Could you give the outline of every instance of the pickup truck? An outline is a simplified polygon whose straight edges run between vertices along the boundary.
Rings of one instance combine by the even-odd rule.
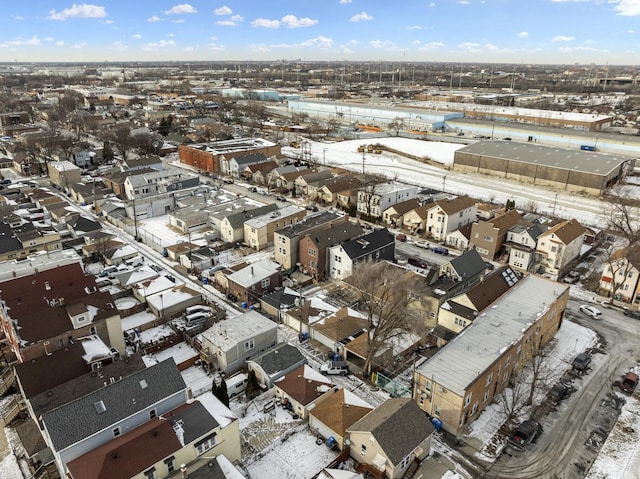
[[[348,370],[348,366],[346,361],[328,361],[320,366],[320,371],[325,374],[332,375],[347,375],[349,371]]]

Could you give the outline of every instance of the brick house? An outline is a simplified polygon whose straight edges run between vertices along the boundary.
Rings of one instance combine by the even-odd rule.
[[[303,270],[315,278],[322,278],[326,276],[328,269],[328,249],[345,241],[351,240],[362,235],[363,231],[362,227],[356,224],[347,221],[340,224],[331,226],[330,228],[310,234],[306,234],[299,242],[299,261]]]

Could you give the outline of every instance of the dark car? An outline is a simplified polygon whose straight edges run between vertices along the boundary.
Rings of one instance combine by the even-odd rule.
[[[415,266],[419,268],[426,269],[429,267],[429,263],[425,260],[419,257],[413,256],[412,256],[407,259],[408,264]]]
[[[560,401],[564,399],[570,395],[573,390],[571,385],[562,382],[557,382],[552,388],[549,392],[549,396],[555,401]]]
[[[495,265],[493,263],[485,261],[485,265],[486,269],[491,271],[495,269]]]
[[[523,422],[512,434],[509,438],[509,443],[517,449],[524,450],[527,445],[533,443],[542,431],[542,426],[534,420],[529,419],[529,420]]]
[[[581,353],[576,356],[572,363],[572,368],[578,371],[583,372],[587,370],[591,362],[591,356],[585,353]]]
[[[277,196],[276,199],[278,201],[285,202],[289,201],[283,196]]]
[[[2,179],[1,181],[0,179],[0,184],[3,185],[7,185],[12,183],[12,180],[10,179]]]
[[[628,317],[630,317],[634,319],[639,319],[640,321],[640,311],[637,311],[625,309],[623,314]]]
[[[406,242],[407,240],[407,236],[404,234],[401,233],[396,235],[396,240],[402,242]]]
[[[449,250],[447,248],[439,246],[433,246],[432,249],[433,252],[441,255],[446,256],[449,254]]]
[[[639,376],[633,372],[627,372],[620,385],[621,390],[629,394],[633,394],[634,391],[637,385],[639,380]]]
[[[316,205],[310,204],[311,205],[307,205],[306,208],[308,211],[317,212],[319,211],[318,207]]]

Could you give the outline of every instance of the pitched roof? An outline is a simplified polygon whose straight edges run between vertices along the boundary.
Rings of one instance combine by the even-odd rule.
[[[326,170],[316,171],[311,170],[309,173],[304,174],[304,173],[300,175],[304,181],[304,182],[308,184],[314,182],[333,178],[333,174],[330,170]]]
[[[277,161],[263,161],[265,162],[256,163],[248,165],[243,170],[247,170],[253,173],[260,171],[264,172],[269,171],[277,167]]]
[[[371,432],[389,459],[394,465],[398,464],[428,438],[435,429],[427,417],[412,398],[394,398],[386,401],[354,424],[347,431],[358,432]]]
[[[43,414],[43,420],[55,449],[59,451],[88,437],[174,394],[186,390],[186,385],[172,357],[164,361],[117,381],[66,404]],[[73,418],[73,427],[69,427],[69,418]],[[101,413],[99,405],[104,406]]]
[[[337,389],[337,391],[334,387],[333,394],[319,402],[309,413],[318,419],[333,431],[343,437],[347,429],[362,418],[367,414],[372,411],[372,407],[367,404],[352,393],[343,388]]]
[[[385,228],[383,228],[372,232],[357,239],[347,241],[342,243],[342,247],[346,254],[352,259],[356,259],[369,254],[391,244],[395,244],[395,236]]]
[[[482,273],[486,268],[486,264],[478,252],[474,249],[470,249],[459,256],[454,258],[450,262],[451,265],[459,275],[464,278],[470,278]]]
[[[368,323],[366,319],[353,315],[347,307],[343,307],[330,316],[317,323],[312,326],[314,330],[320,332],[327,337],[337,342],[346,338],[366,328]]]
[[[321,210],[320,212],[307,216],[300,221],[286,226],[276,231],[277,234],[290,238],[293,238],[301,234],[310,229],[329,223],[340,220],[344,221],[344,215],[330,212],[326,210]]]
[[[449,302],[457,304],[457,299],[464,295],[470,301],[474,308],[476,314],[484,310],[505,293],[520,280],[521,276],[506,265],[485,276],[481,282],[475,285],[464,294],[450,299]]]
[[[245,165],[263,163],[267,160],[266,156],[261,152],[256,152],[258,153],[253,153],[241,156],[237,156],[232,159],[241,167]]]
[[[280,371],[283,371],[296,364],[306,361],[304,357],[296,347],[287,343],[280,343],[251,358],[250,361],[257,364],[270,376]]]
[[[413,198],[408,200],[401,202],[391,206],[385,210],[385,212],[393,209],[396,215],[401,216],[408,212],[413,210],[420,206],[420,202],[418,198]]]
[[[522,217],[518,211],[513,208],[505,213],[486,221],[486,223],[490,224],[499,231],[499,234],[505,234],[507,230],[517,223]]]
[[[363,231],[362,226],[347,221],[347,222],[335,225],[325,230],[316,232],[309,236],[320,250],[332,246],[361,235]]]
[[[355,177],[350,177],[346,178],[340,177],[336,180],[325,184],[321,187],[331,193],[339,193],[348,190],[356,189],[362,187],[362,181]]]
[[[554,234],[561,241],[566,245],[583,235],[585,231],[585,227],[580,224],[577,220],[571,219],[560,223],[551,228],[540,236],[550,236]]]
[[[286,375],[274,384],[291,397],[295,401],[305,406],[309,404],[326,392],[332,386],[331,381],[312,369],[311,367],[305,364]]]
[[[439,200],[435,202],[435,205],[439,206],[447,215],[451,215],[459,212],[463,210],[471,207],[475,205],[476,202],[477,201],[465,195],[451,199]]]

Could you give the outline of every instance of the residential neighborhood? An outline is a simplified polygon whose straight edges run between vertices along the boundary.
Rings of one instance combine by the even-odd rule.
[[[10,478],[128,479],[201,478],[399,479],[501,477],[630,478],[634,475],[608,475],[620,435],[636,448],[640,330],[639,170],[635,163],[640,142],[620,126],[621,116],[583,107],[589,112],[566,111],[576,126],[541,124],[552,111],[521,106],[533,92],[461,90],[388,83],[392,96],[363,81],[358,89],[342,85],[337,98],[329,81],[305,88],[280,86],[282,77],[259,89],[202,68],[196,77],[182,67],[158,65],[158,80],[140,66],[102,67],[65,75],[17,73],[0,65],[4,76],[17,82],[2,104],[0,154],[0,418],[5,429],[0,441],[0,476]],[[627,105],[605,94],[596,96],[613,110]],[[635,449],[617,458],[627,466],[639,452]],[[576,102],[575,97],[558,93],[557,102]],[[554,144],[560,134],[570,137],[573,144]]]

